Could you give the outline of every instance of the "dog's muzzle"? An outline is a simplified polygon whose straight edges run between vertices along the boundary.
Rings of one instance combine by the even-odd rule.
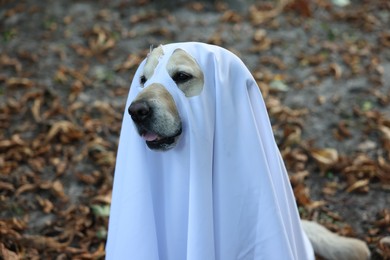
[[[164,115],[161,115],[161,112],[156,111],[158,109],[147,101],[141,100],[134,101],[129,107],[128,111],[137,128],[139,134],[145,141],[147,145],[150,149],[156,150],[160,150],[164,151],[173,148],[182,132],[181,122],[177,125],[171,126],[169,121],[164,119]]]

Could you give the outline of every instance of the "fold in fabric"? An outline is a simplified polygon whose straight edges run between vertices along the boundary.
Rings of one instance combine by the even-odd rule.
[[[148,85],[157,82],[165,86],[175,100],[183,125],[183,131],[179,141],[174,148],[165,152],[151,151],[139,136],[127,111],[128,107],[140,91],[139,81],[145,62],[141,63],[133,79],[125,110],[117,156],[106,253],[107,259],[165,260],[203,260],[300,259],[314,259],[314,253],[301,227],[296,205],[285,167],[275,141],[266,108],[257,84],[246,67],[238,57],[223,48],[201,43],[177,43],[163,46],[164,55],[160,58],[152,78],[148,79]],[[204,88],[198,96],[187,98],[169,76],[166,67],[169,57],[178,48],[183,49],[195,59],[204,73]]]

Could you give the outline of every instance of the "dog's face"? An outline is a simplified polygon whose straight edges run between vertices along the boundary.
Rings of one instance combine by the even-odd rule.
[[[173,98],[164,85],[154,82],[139,93],[129,107],[128,111],[137,128],[139,135],[143,138],[150,149],[164,151],[173,148],[176,144],[182,132],[182,124],[177,107]],[[179,89],[184,93],[186,97],[192,97],[200,94],[204,85],[204,76],[202,71],[197,63],[188,53],[181,49],[176,49],[171,56],[168,61],[165,68]],[[145,64],[143,72],[139,80],[142,86],[154,76],[155,69],[159,64],[159,58],[164,55],[162,47],[156,48],[149,54]]]

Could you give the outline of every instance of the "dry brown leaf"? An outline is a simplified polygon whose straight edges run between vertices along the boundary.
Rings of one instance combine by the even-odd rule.
[[[109,193],[104,195],[100,195],[96,196],[92,199],[92,203],[100,203],[111,204],[111,192]]]
[[[55,180],[57,181],[54,181],[51,188],[55,195],[59,197],[60,199],[65,201],[66,200],[68,199],[67,195],[65,194],[63,185],[59,180]]]
[[[302,171],[294,173],[290,175],[290,182],[293,184],[291,185],[296,185],[300,183],[304,183],[304,179],[309,175],[309,173],[306,169],[305,171]]]
[[[109,151],[100,154],[96,156],[96,163],[101,166],[114,166],[116,160],[115,153],[111,151]]]
[[[322,193],[329,196],[334,196],[339,189],[340,185],[338,182],[326,182],[325,185],[322,190]]]
[[[97,100],[97,101],[94,102],[92,106],[94,108],[96,108],[103,113],[104,113],[110,116],[116,116],[117,113],[108,102],[105,102]],[[121,118],[121,115],[120,116]]]
[[[36,184],[25,184],[21,186],[16,190],[15,195],[18,196],[23,193],[26,192],[33,190],[34,190],[38,187],[37,186]]]
[[[104,243],[100,243],[98,247],[95,252],[91,253],[87,252],[84,252],[77,256],[78,258],[83,259],[99,259],[105,256],[105,252],[104,247],[105,249]]]
[[[242,17],[237,13],[231,10],[228,10],[224,12],[221,18],[222,23],[223,22],[238,23],[242,21]]]
[[[309,55],[305,53],[300,53],[298,56],[300,60],[300,64],[304,66],[310,65],[313,66],[319,66],[326,61],[328,57],[326,55],[319,53],[320,54],[315,54]],[[319,67],[317,68],[323,68],[328,74],[328,68],[326,67]]]
[[[64,67],[61,66],[56,72],[54,78],[55,81],[60,83],[64,83],[63,84],[67,82],[68,80],[68,76],[67,78],[66,72],[64,68]]]
[[[293,189],[296,200],[298,204],[303,206],[306,207],[311,203],[310,194],[309,188],[307,187],[302,183],[297,183],[299,184],[295,185]]]
[[[323,149],[311,149],[310,152],[311,156],[318,162],[322,165],[327,166],[331,166],[335,165],[338,161],[339,158],[337,150],[336,150],[332,148],[327,148]]]
[[[9,87],[21,87],[30,88],[36,85],[35,84],[32,80],[31,80],[27,78],[20,78],[12,77],[6,80],[6,85]]]
[[[380,130],[383,136],[386,140],[390,141],[390,127],[389,127],[382,125],[380,127],[379,125],[379,130]]]
[[[342,69],[340,65],[336,63],[331,63],[329,66],[331,70],[333,73],[335,79],[340,79],[342,76]]]
[[[259,88],[264,99],[266,99],[268,97],[269,93],[269,85],[262,82],[257,82]]]
[[[136,67],[140,64],[142,60],[140,56],[136,55],[130,54],[124,62],[116,66],[115,67],[115,71],[127,71]]]
[[[0,243],[0,257],[5,260],[19,260],[20,258],[16,253],[6,248],[4,244],[2,243]]]
[[[249,16],[251,21],[253,25],[259,25],[268,21],[277,16],[282,12],[284,8],[290,1],[291,0],[279,0],[277,4],[273,9],[265,11],[260,9],[254,5],[252,5],[249,9]]]
[[[60,70],[78,80],[82,82],[84,85],[89,86],[93,85],[93,82],[84,74],[86,74],[85,71],[88,70],[88,67],[83,68],[79,70],[77,70],[70,68],[62,66],[61,65]]]
[[[322,200],[318,201],[311,201],[308,205],[307,203],[306,208],[310,211],[312,211],[318,208],[320,208],[326,205],[328,203],[325,201]]]
[[[359,191],[364,192],[368,192],[369,186],[368,188],[369,180],[370,179],[363,179],[355,182],[351,185],[348,187],[346,191],[350,193],[351,192],[359,190]]]
[[[53,206],[52,202],[47,199],[45,199],[37,195],[36,198],[40,206],[41,206],[44,213],[49,213],[53,210],[54,206]]]
[[[221,33],[218,29],[208,40],[208,43],[216,45],[223,45],[224,39],[223,41]]]
[[[269,38],[265,38],[264,40],[259,42],[255,42],[254,46],[250,48],[250,52],[260,53],[266,50],[270,49],[270,48],[272,44],[272,40]]]
[[[311,1],[309,0],[291,0],[288,6],[288,8],[296,11],[301,15],[305,17],[311,17],[312,15],[312,11],[310,5]]]
[[[98,182],[98,178],[97,180],[96,176],[88,174],[76,173],[75,176],[78,180],[84,183],[91,185],[96,184]]]
[[[0,55],[0,67],[9,66],[13,67],[16,72],[18,73],[22,71],[22,65],[18,60],[14,58],[10,58],[10,57],[4,54]]]
[[[348,124],[344,121],[340,121],[338,124],[338,128],[333,131],[334,136],[337,140],[341,141],[352,136],[351,133],[348,128]]]
[[[26,145],[25,141],[22,140],[19,134],[15,134],[13,135],[12,135],[10,140],[1,140],[0,143],[0,148],[8,148],[12,146],[24,146]]]
[[[56,171],[56,175],[57,177],[62,175],[64,174],[66,169],[67,169],[67,163],[62,161],[63,162],[59,162],[56,166],[55,164]]]
[[[12,191],[12,193],[15,189],[14,185],[12,183],[0,181],[0,190],[3,190]]]
[[[378,244],[378,247],[380,255],[382,256],[384,260],[390,259],[390,236],[385,237],[381,238]]]
[[[278,57],[274,56],[264,56],[260,58],[260,62],[263,64],[268,66],[271,65],[275,66],[277,69],[281,70],[285,70],[287,67],[283,61],[283,60]]]
[[[384,209],[386,210],[381,211],[379,215],[380,219],[375,222],[375,226],[380,227],[382,230],[387,227],[390,227],[390,210],[388,209]]]
[[[192,2],[188,4],[187,7],[192,10],[196,12],[200,12],[204,10],[205,9],[205,5],[203,3],[197,2]]]
[[[85,57],[91,57],[93,54],[91,50],[90,49],[83,46],[79,44],[71,44],[71,47],[75,50],[78,55]]]
[[[101,54],[114,47],[116,43],[116,42],[109,31],[98,25],[97,25],[93,27],[92,32],[91,32],[87,34],[89,47],[92,53],[96,55]]]
[[[301,141],[301,135],[302,131],[300,127],[296,126],[292,126],[294,127],[285,127],[284,132],[283,147],[290,146],[291,146],[295,144],[299,144]]]
[[[35,121],[37,122],[41,122],[40,110],[42,103],[42,99],[40,98],[36,98],[34,101],[33,105],[31,109],[32,113],[33,116]]]
[[[264,41],[267,37],[267,31],[264,29],[257,29],[254,33],[253,37],[253,41],[257,43]]]
[[[153,11],[149,11],[149,12],[138,13],[129,17],[131,18],[129,19],[131,23],[138,23],[154,19],[155,17],[156,19],[158,15],[157,12]]]
[[[332,75],[336,80],[341,78],[342,76],[342,70],[341,66],[336,63],[332,63],[328,65],[321,65],[315,68],[314,71],[315,74],[320,77],[326,77]],[[325,59],[325,56],[323,56],[319,55],[318,59],[321,60]]]
[[[69,242],[59,243],[55,238],[51,237],[36,235],[24,235],[20,240],[21,243],[28,247],[32,247],[37,249],[40,250],[46,250],[63,251],[65,247],[69,244]]]
[[[380,40],[381,44],[387,47],[390,47],[390,32],[383,32],[381,35]]]
[[[390,164],[388,160],[386,160],[381,156],[379,156],[378,161],[378,162],[380,169],[377,173],[377,176],[381,181],[384,185],[389,184],[390,184]]]
[[[60,139],[65,142],[68,142],[72,140],[79,139],[83,136],[83,132],[79,129],[79,127],[74,124],[73,123],[68,121],[62,120],[63,121],[58,121],[53,124],[48,133],[46,136],[45,140],[46,142],[50,142],[54,137],[59,136],[64,138]]]

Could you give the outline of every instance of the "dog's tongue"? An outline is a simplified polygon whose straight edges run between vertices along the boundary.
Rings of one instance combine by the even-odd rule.
[[[154,133],[150,132],[147,132],[143,134],[142,137],[144,140],[149,141],[153,141],[157,139],[158,137],[158,135]]]

